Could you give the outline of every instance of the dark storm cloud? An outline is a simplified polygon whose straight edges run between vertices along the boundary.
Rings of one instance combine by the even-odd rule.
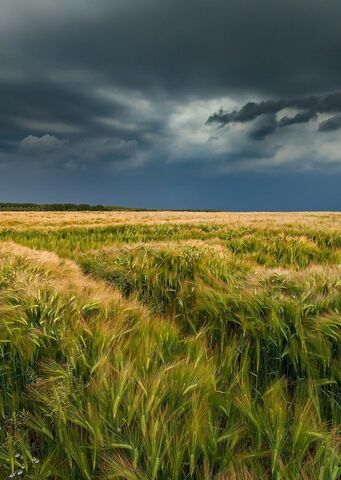
[[[297,124],[302,123],[306,123],[313,119],[317,118],[317,116],[316,112],[307,110],[296,114],[291,117],[285,116],[281,118],[278,122],[279,126],[288,126]]]
[[[0,79],[0,112],[1,132],[10,135],[22,134],[30,130],[30,122],[40,122],[42,126],[40,130],[44,131],[50,124],[55,125],[56,131],[65,129],[66,132],[77,132],[83,136],[91,134],[108,133],[113,128],[107,128],[105,122],[98,123],[97,118],[106,119],[112,118],[121,119],[123,126],[131,114],[124,102],[117,98],[108,100],[94,89],[85,84],[62,82],[58,82],[48,79],[36,81],[26,80],[5,81]],[[115,127],[122,135],[124,128]],[[146,120],[147,128],[151,126],[147,118]]]
[[[184,94],[200,92],[205,95],[228,90],[261,92],[267,94],[291,94],[335,89],[339,83],[341,68],[339,27],[341,15],[341,3],[337,0],[330,0],[327,5],[323,0],[300,1],[290,0],[283,2],[268,0],[251,1],[191,0],[134,0],[118,1],[100,0],[96,2],[73,0],[72,5],[64,0],[59,2],[31,0],[11,32],[12,45],[17,48],[18,62],[31,71],[41,67],[57,71],[64,68],[95,73],[104,80],[149,89],[159,88]],[[19,12],[22,2],[11,0]]]
[[[341,114],[332,117],[320,123],[319,127],[319,131],[324,132],[337,130],[341,128]]]
[[[217,95],[246,95],[251,91],[260,94],[290,95],[332,90],[339,84],[341,73],[339,22],[341,15],[341,3],[337,0],[329,0],[328,5],[322,0],[275,2],[271,0],[248,1],[194,0],[125,0],[93,2],[89,0],[58,1],[44,0],[5,0],[1,7],[3,22],[0,26],[0,57],[3,73],[20,79],[0,86],[2,103],[1,110],[12,126],[14,116],[25,113],[33,117],[38,115],[69,122],[80,127],[89,126],[95,113],[109,109],[99,98],[94,98],[93,91],[101,85],[133,88],[153,97],[160,95],[160,109],[165,98],[181,102],[184,96],[213,97]],[[264,113],[275,113],[276,103],[263,105]],[[5,101],[8,95],[18,101]],[[113,115],[121,116],[114,108]],[[255,106],[249,105],[250,112]],[[19,112],[21,104],[24,112]]]
[[[271,143],[273,132],[291,132],[322,115],[319,127],[320,132],[338,129],[341,110],[341,94],[329,94],[340,89],[341,69],[341,37],[340,33],[341,5],[340,0],[288,0],[284,2],[275,0],[209,0],[59,0],[2,0],[0,10],[0,165],[17,171],[19,162],[24,170],[33,170],[33,165],[76,169],[95,164],[99,170],[112,163],[130,166],[160,165],[177,161],[179,176],[183,167],[179,160],[209,162],[210,167],[225,162],[238,168],[238,163],[260,163],[264,157],[268,164],[283,146]],[[213,142],[206,141],[204,121],[221,103],[220,98],[237,107],[229,112],[222,111],[210,117],[209,123],[220,125],[251,122],[244,133],[229,131],[228,143],[222,142],[220,136]],[[201,124],[194,122],[201,107],[204,111]],[[275,100],[250,102],[241,107],[250,98]],[[208,110],[197,105],[197,101],[207,102]],[[320,134],[325,139],[333,137]]]
[[[92,118],[96,115],[107,115],[113,108],[112,104],[109,108],[108,103],[98,98],[95,98],[91,91],[82,90],[48,80],[33,81],[29,79],[21,79],[16,81],[0,80],[0,113],[1,135],[16,137],[32,131],[31,122],[40,122],[42,133],[51,124],[57,123],[67,129],[88,130],[93,127]]]
[[[160,127],[155,120],[143,117],[137,120],[134,105],[130,106],[125,103],[123,98],[108,99],[93,89],[81,83],[58,82],[50,79],[36,81],[19,79],[13,80],[0,80],[0,154],[0,161],[20,162],[35,161],[47,166],[52,164],[67,165],[73,164],[82,165],[95,160],[98,165],[123,161],[131,155],[136,155],[137,145],[143,154],[150,143],[145,137],[147,131],[158,132]]]
[[[262,140],[268,135],[274,132],[277,126],[276,117],[274,114],[270,113],[271,114],[263,114],[258,117],[255,123],[254,123],[249,131],[249,137],[255,140]]]
[[[227,125],[231,123],[244,123],[259,119],[251,129],[251,137],[258,139],[262,139],[267,135],[274,132],[279,127],[284,127],[297,124],[307,123],[317,118],[318,114],[329,114],[341,112],[341,93],[331,93],[333,94],[289,99],[284,99],[263,101],[258,103],[254,102],[248,102],[241,109],[230,112],[226,112],[222,109],[210,116],[207,121],[207,124],[212,124]],[[335,130],[341,126],[339,116],[334,116],[327,120],[320,123],[319,127],[319,131]],[[291,116],[286,115],[277,120],[275,115],[286,109],[294,109],[299,111]]]
[[[254,102],[247,102],[241,109],[230,112],[224,112],[222,109],[208,118],[208,123],[219,123],[224,125],[236,122],[245,122],[253,120],[261,115],[268,114],[275,114],[287,108],[292,108],[304,111],[290,118],[286,117],[282,124],[283,125],[308,122],[318,113],[333,113],[341,111],[341,93],[332,93],[334,94],[288,99],[273,100],[263,101],[258,103]]]

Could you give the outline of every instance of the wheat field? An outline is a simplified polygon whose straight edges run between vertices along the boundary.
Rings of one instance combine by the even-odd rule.
[[[0,479],[103,480],[212,480],[338,480],[341,474],[341,213],[102,212],[76,213],[0,212]]]

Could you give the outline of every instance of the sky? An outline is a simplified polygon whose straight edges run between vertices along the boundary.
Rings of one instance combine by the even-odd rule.
[[[341,1],[335,0],[2,0],[0,6],[0,202],[65,202],[118,205],[160,209],[207,209],[263,211],[282,210],[341,210]]]

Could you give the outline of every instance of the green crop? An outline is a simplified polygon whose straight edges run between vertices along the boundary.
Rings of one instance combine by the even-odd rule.
[[[341,474],[340,426],[341,422],[341,239],[339,231],[299,225],[271,228],[241,227],[213,224],[138,224],[132,225],[22,230],[0,229],[0,479],[71,480],[186,480],[264,480],[338,480]]]

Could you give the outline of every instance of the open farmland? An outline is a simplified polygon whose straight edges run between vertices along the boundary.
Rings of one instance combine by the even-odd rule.
[[[339,480],[341,472],[341,213],[294,213],[138,212],[14,212],[0,212],[0,479],[103,480],[212,480]]]

